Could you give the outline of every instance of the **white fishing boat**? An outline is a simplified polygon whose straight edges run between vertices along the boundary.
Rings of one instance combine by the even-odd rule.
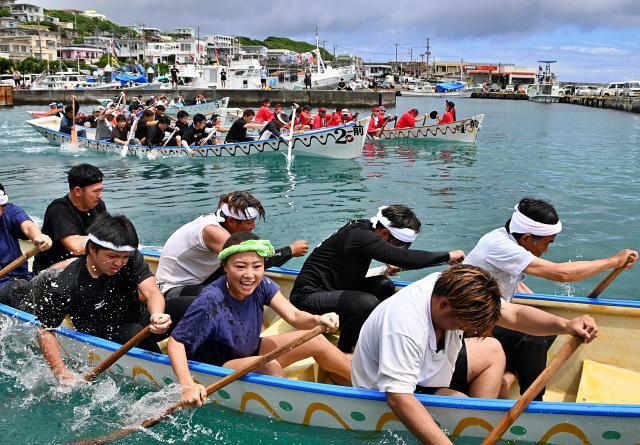
[[[343,159],[352,159],[360,156],[366,137],[366,130],[370,117],[355,122],[351,122],[345,125],[308,131],[294,136],[291,146],[293,155],[301,155]],[[231,143],[193,147],[193,154],[183,147],[150,147],[139,145],[130,145],[126,153],[132,156],[147,157],[151,155],[155,157],[174,157],[179,156],[206,157],[233,157],[272,153],[288,154],[289,141],[282,139],[269,139],[237,143]],[[68,144],[72,141],[70,135],[58,131],[60,126],[60,118],[56,116],[48,116],[43,118],[28,120],[28,124],[51,143],[57,145]],[[122,146],[115,143],[91,138],[92,132],[87,131],[87,137],[78,137],[78,146],[99,152],[115,154],[120,154]]]
[[[436,124],[403,129],[385,128],[380,134],[379,139],[383,140],[409,138],[410,139],[421,139],[451,141],[469,143],[475,143],[484,118],[484,114],[480,114],[469,118],[445,124]]]
[[[100,83],[91,77],[76,71],[69,70],[57,72],[53,74],[43,75],[32,81],[31,90],[79,90],[90,89],[94,90],[120,88],[120,82]]]
[[[405,90],[401,90],[400,95],[407,97],[428,97],[447,98],[451,97],[460,98],[470,98],[473,90],[467,87],[467,85],[461,82],[448,82],[446,83],[440,83],[435,86],[429,83],[420,83],[411,88]]]
[[[545,67],[544,70],[540,71],[534,84],[529,85],[527,88],[527,94],[530,101],[542,103],[558,103],[561,97],[559,84],[555,75],[551,70],[551,64],[557,61],[539,61],[539,63],[544,63]]]
[[[600,327],[600,336],[592,343],[581,347],[560,370],[547,386],[543,402],[531,402],[526,410],[504,434],[502,440],[544,444],[589,445],[637,445],[640,416],[640,325],[636,322],[640,316],[640,303],[636,301],[532,294],[517,294],[515,302],[535,306],[570,319],[583,314],[593,315]],[[296,424],[337,429],[372,432],[406,430],[405,426],[387,405],[384,392],[333,385],[313,359],[306,359],[285,368],[287,379],[252,373],[212,394],[209,398],[219,406]],[[514,404],[514,400],[504,400],[426,395],[416,395],[419,401],[447,433],[479,443]],[[134,348],[121,358],[107,371],[160,387],[176,383],[168,356]],[[95,366],[121,345],[62,326],[55,332],[65,357],[72,358],[85,369]],[[232,373],[230,369],[192,361],[188,364],[195,380],[207,386]],[[38,324],[32,315],[0,304],[0,322],[8,326]],[[269,270],[268,276],[279,284],[284,295],[288,295],[298,271],[277,268]],[[266,328],[262,336],[289,331],[291,327],[268,311],[265,315]],[[159,251],[143,251],[152,271],[157,265]],[[551,347],[549,356],[556,354],[566,339],[560,335]],[[396,283],[401,287],[409,283]],[[328,431],[319,434],[332,434]]]

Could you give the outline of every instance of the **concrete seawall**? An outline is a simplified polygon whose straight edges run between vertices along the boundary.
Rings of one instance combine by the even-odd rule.
[[[488,99],[514,100],[528,100],[528,96],[526,94],[514,93],[484,92],[486,93],[480,92],[475,92],[471,94],[471,98]]]
[[[570,104],[599,108],[609,109],[636,113],[640,113],[640,97],[608,97],[586,96],[568,96],[560,98],[560,102]]]
[[[259,107],[264,98],[270,99],[273,105],[280,103],[286,106],[294,102],[302,105],[336,107],[368,107],[381,105],[394,106],[396,101],[395,92],[391,91],[380,92],[368,91],[309,90],[228,90],[194,89],[184,90],[159,89],[155,90],[125,90],[129,99],[139,94],[146,98],[153,96],[159,97],[165,95],[168,99],[180,93],[188,103],[198,94],[203,94],[208,100],[230,96],[229,104],[233,107]],[[62,102],[66,104],[71,103],[71,96],[75,95],[83,106],[97,104],[97,98],[113,98],[123,90],[110,89],[108,90],[84,90],[80,91],[62,90],[13,90],[13,105],[45,105],[51,102]]]

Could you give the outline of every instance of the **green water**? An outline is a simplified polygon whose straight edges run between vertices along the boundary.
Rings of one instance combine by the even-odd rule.
[[[198,215],[213,210],[219,195],[230,190],[248,190],[260,199],[267,210],[267,220],[258,224],[257,233],[279,245],[306,238],[312,247],[351,218],[372,216],[380,204],[401,203],[411,206],[423,220],[423,232],[414,247],[432,250],[471,249],[484,233],[505,223],[518,199],[528,195],[550,200],[557,207],[565,228],[545,258],[557,261],[600,258],[626,247],[639,248],[640,182],[637,175],[640,158],[640,115],[560,104],[548,105],[520,102],[462,99],[456,101],[459,118],[485,112],[485,119],[476,145],[441,142],[395,141],[367,145],[361,159],[350,161],[296,157],[292,172],[288,175],[284,157],[278,154],[234,159],[156,159],[121,158],[84,151],[74,152],[47,145],[44,139],[24,125],[26,107],[0,111],[0,179],[12,201],[26,209],[35,218],[40,220],[49,201],[66,193],[66,169],[83,161],[98,165],[106,175],[104,199],[110,212],[127,214],[134,222],[144,245],[161,245],[174,229]],[[4,349],[0,357],[0,443],[57,443],[111,430],[163,402],[154,400],[155,390],[105,378],[87,388],[66,392],[53,389],[51,376],[31,347],[23,347],[33,335],[26,331],[2,332],[13,340],[0,342]],[[289,425],[211,407],[180,415],[175,422],[159,426],[151,435],[140,434],[121,443],[335,443],[414,443],[408,436],[389,432],[376,436]],[[531,278],[526,283],[540,293],[587,294],[600,278],[564,286]],[[605,293],[608,297],[639,299],[637,269],[622,274]],[[398,114],[413,106],[424,112],[444,108],[441,100],[398,98]],[[430,271],[403,272],[401,279],[414,280]],[[296,259],[287,266],[300,267],[303,259]]]

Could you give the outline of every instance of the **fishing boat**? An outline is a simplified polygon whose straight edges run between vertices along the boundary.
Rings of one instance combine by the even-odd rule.
[[[181,107],[166,107],[166,114],[176,117],[178,111],[183,110],[188,112],[190,116],[192,116],[197,113],[203,114],[206,116],[216,113],[221,109],[224,109],[228,107],[229,97],[225,97],[220,99],[216,99],[206,102],[198,104],[190,105],[185,105]]]
[[[469,118],[445,124],[437,124],[400,129],[386,128],[379,134],[379,139],[383,140],[404,138],[433,140],[452,141],[468,143],[475,143],[484,118],[484,114],[480,114]]]
[[[556,62],[554,61],[539,61],[539,63],[544,63],[546,67],[542,70],[540,70],[535,82],[527,87],[527,94],[530,101],[542,103],[558,103],[561,97],[559,84],[555,75],[551,70],[551,64]]]
[[[579,349],[548,385],[544,402],[532,402],[511,428],[503,435],[503,440],[521,441],[543,444],[637,445],[640,416],[640,327],[640,302],[534,294],[517,294],[515,302],[537,307],[568,318],[588,313],[596,319],[601,331],[597,340]],[[252,373],[209,396],[218,404],[231,409],[302,425],[372,432],[406,429],[387,405],[384,393],[330,384],[312,359],[305,359],[286,368],[287,379]],[[474,439],[484,438],[512,406],[515,401],[424,395],[417,395],[418,400],[427,408],[440,427],[451,435]],[[177,382],[167,356],[134,348],[110,368],[110,372],[162,386]],[[95,366],[121,345],[62,326],[57,329],[57,336],[65,356],[75,358],[86,368]],[[191,361],[190,366],[194,378],[206,386],[231,373],[229,369]],[[293,269],[273,268],[268,271],[268,276],[280,285],[283,294],[288,295],[297,274]],[[4,323],[37,324],[32,315],[0,304],[0,319]],[[263,335],[285,332],[292,329],[267,309],[265,316],[266,329]],[[152,270],[157,267],[160,251],[142,249]],[[562,336],[557,339],[549,352],[550,357],[555,355],[566,339]],[[406,286],[407,282],[397,282],[398,287]]]
[[[345,125],[308,131],[294,136],[291,146],[293,155],[302,155],[344,159],[356,158],[360,156],[366,138],[364,129],[368,127],[369,117]],[[150,155],[154,157],[171,157],[182,156],[205,157],[233,157],[258,154],[277,153],[287,154],[289,146],[288,141],[281,139],[269,139],[245,142],[214,145],[208,145],[193,148],[193,154],[183,147],[175,147],[151,148],[141,145],[130,145],[127,150],[128,155],[143,157]],[[71,136],[58,131],[60,127],[60,118],[55,116],[28,120],[27,124],[53,144],[59,145],[70,143]],[[78,146],[100,152],[118,154],[122,151],[122,145],[92,138],[93,131],[86,130],[87,137],[78,137]]]
[[[75,90],[80,90],[89,89],[93,90],[118,88],[121,86],[120,82],[116,82],[102,83],[98,82],[93,78],[77,71],[68,70],[46,75],[39,77],[32,82],[31,90],[50,90],[54,89]]]
[[[401,91],[400,94],[407,97],[440,97],[438,98],[446,97],[467,98],[471,97],[473,90],[467,87],[466,83],[460,82],[443,82],[434,86],[428,83],[420,83],[415,85],[411,88]]]

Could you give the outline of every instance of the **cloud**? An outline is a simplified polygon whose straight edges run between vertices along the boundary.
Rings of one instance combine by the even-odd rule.
[[[559,49],[566,51],[578,53],[583,54],[598,55],[615,56],[627,55],[630,52],[616,48],[610,47],[597,47],[575,46],[563,46]]]

